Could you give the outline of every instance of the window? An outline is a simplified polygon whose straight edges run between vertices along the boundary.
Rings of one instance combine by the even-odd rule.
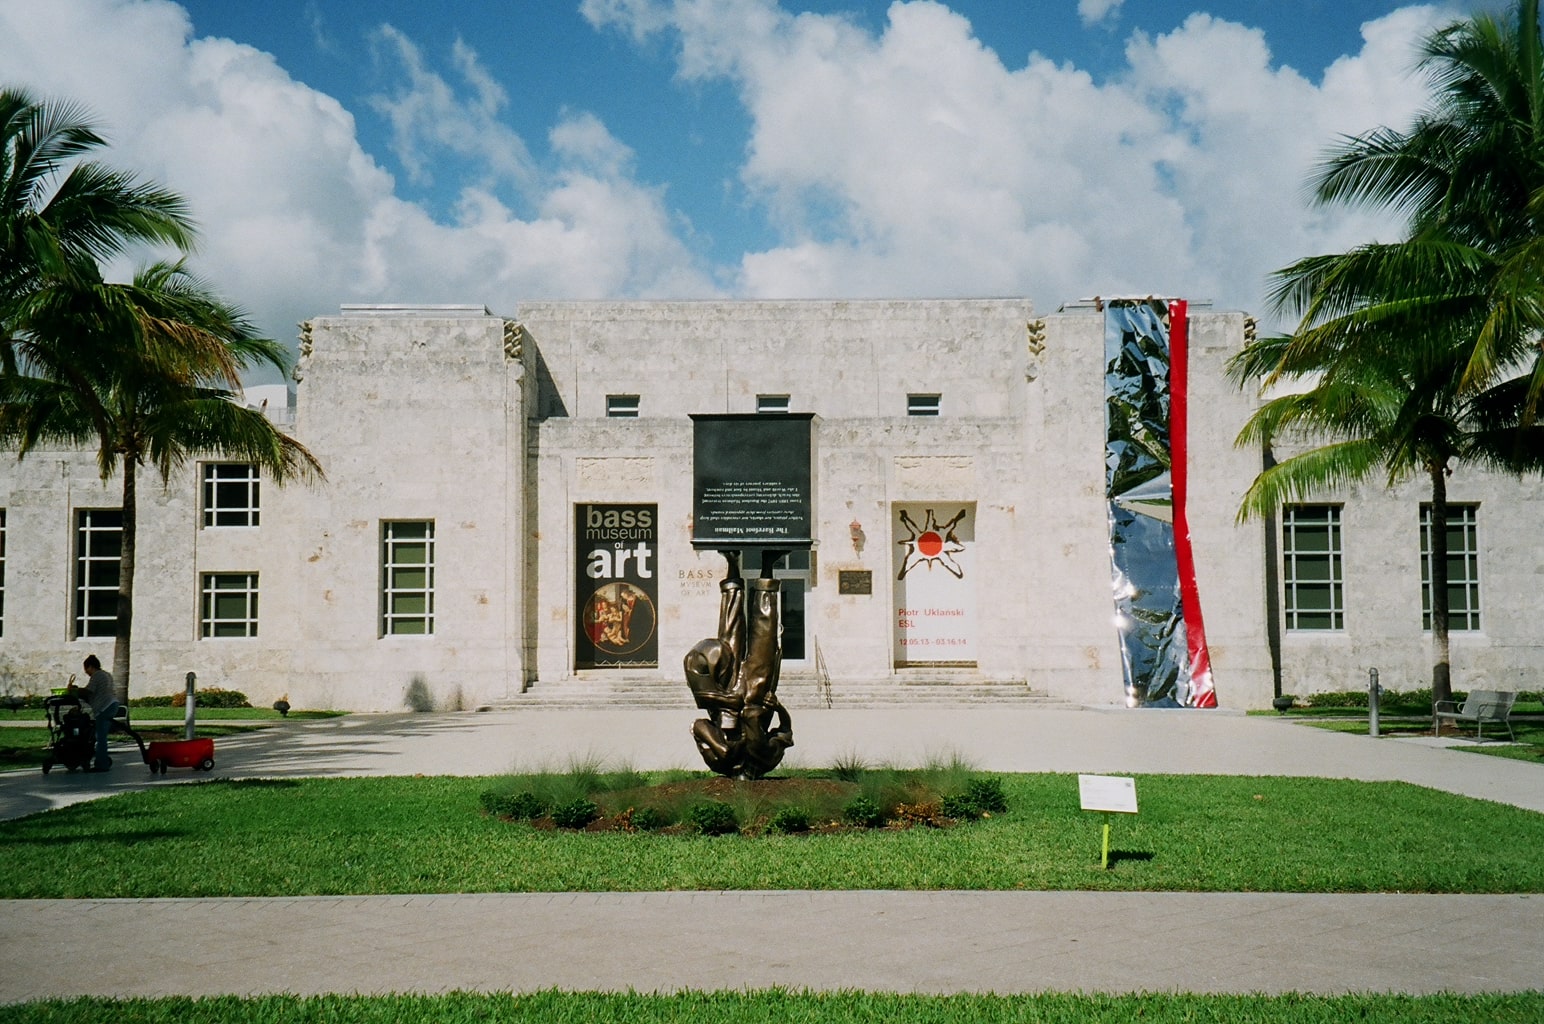
[[[201,637],[205,638],[252,637],[257,636],[258,610],[258,575],[254,573],[213,573],[202,575]]]
[[[1285,591],[1284,609],[1287,630],[1337,630],[1345,628],[1342,585],[1340,507],[1330,505],[1286,506],[1283,510],[1283,579]]]
[[[1449,626],[1450,631],[1476,631],[1481,628],[1477,528],[1477,505],[1447,505],[1447,555]],[[1431,505],[1423,502],[1420,511],[1422,610],[1422,628],[1430,631],[1432,610]]]
[[[756,413],[768,414],[787,413],[790,407],[790,396],[785,394],[758,394],[757,399]]]
[[[203,527],[255,527],[259,525],[259,481],[257,467],[251,464],[231,463],[205,463],[202,477]]]
[[[908,416],[938,416],[940,412],[941,395],[937,394],[908,394],[907,412]]]
[[[3,636],[4,622],[5,569],[5,509],[0,508],[0,636]]]
[[[627,395],[616,394],[607,396],[607,417],[634,418],[639,417],[640,400],[638,395]]]
[[[74,638],[112,638],[115,634],[122,545],[122,512],[116,509],[77,509],[74,626]]]
[[[413,634],[432,634],[434,630],[434,525],[432,521],[390,521],[382,523],[382,635]]]

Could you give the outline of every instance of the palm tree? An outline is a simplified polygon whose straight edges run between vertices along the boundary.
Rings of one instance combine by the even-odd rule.
[[[91,260],[77,259],[69,271],[38,283],[15,307],[17,332],[0,351],[0,442],[15,443],[22,458],[44,442],[96,447],[102,479],[122,471],[122,547],[113,668],[120,689],[127,695],[130,679],[136,539],[138,469],[150,464],[167,480],[172,470],[194,456],[209,454],[254,463],[280,484],[295,478],[322,478],[320,464],[302,444],[281,432],[261,413],[236,401],[242,371],[262,362],[284,369],[285,351],[274,341],[257,337],[241,311],[218,298],[179,263],[156,262],[138,273],[131,284],[104,283]]]
[[[39,286],[46,274],[58,274],[82,258],[104,262],[138,243],[165,244],[187,252],[193,243],[193,226],[184,200],[180,196],[84,157],[106,144],[80,107],[66,103],[36,101],[25,89],[0,88],[0,337],[10,332],[9,306],[18,297]]]
[[[1240,434],[1239,444],[1270,443],[1285,432],[1299,441],[1328,441],[1263,471],[1244,498],[1239,518],[1271,513],[1280,503],[1384,474],[1390,486],[1419,473],[1432,483],[1431,566],[1434,700],[1451,698],[1447,572],[1446,477],[1459,465],[1483,465],[1519,474],[1544,468],[1544,440],[1535,419],[1544,385],[1544,363],[1538,345],[1544,321],[1544,128],[1544,48],[1540,37],[1538,0],[1519,0],[1513,23],[1482,14],[1437,31],[1422,44],[1420,65],[1433,89],[1433,104],[1405,131],[1382,128],[1345,142],[1326,160],[1312,182],[1317,203],[1381,206],[1409,215],[1408,239],[1299,261],[1276,274],[1274,308],[1300,318],[1292,336],[1253,341],[1229,366],[1236,381],[1312,381],[1308,393],[1279,397],[1263,404]]]

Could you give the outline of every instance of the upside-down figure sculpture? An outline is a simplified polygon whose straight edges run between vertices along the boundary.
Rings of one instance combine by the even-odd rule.
[[[775,696],[781,663],[781,629],[779,613],[780,580],[765,577],[749,581],[749,596],[735,556],[725,551],[729,571],[720,584],[721,596],[717,636],[698,642],[684,657],[684,672],[698,707],[709,714],[693,723],[692,735],[705,762],[712,771],[732,778],[753,779],[762,777],[779,765],[787,748],[793,745],[791,717]]]

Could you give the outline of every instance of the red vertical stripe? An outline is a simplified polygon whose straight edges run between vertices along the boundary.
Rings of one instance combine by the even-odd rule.
[[[1196,707],[1215,707],[1217,703],[1213,683],[1198,591],[1187,511],[1188,462],[1188,304],[1184,299],[1170,302],[1170,416],[1171,476],[1176,555],[1187,641],[1190,673],[1190,689],[1186,704]]]

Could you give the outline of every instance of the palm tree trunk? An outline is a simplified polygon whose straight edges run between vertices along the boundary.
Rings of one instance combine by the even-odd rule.
[[[1452,699],[1449,634],[1448,556],[1445,464],[1435,462],[1429,467],[1432,481],[1432,497],[1429,551],[1431,600],[1431,630],[1434,660],[1432,679],[1433,701]]]
[[[137,502],[136,489],[136,459],[131,455],[123,460],[122,528],[119,589],[117,594],[113,673],[121,701],[128,702],[130,680],[133,582],[135,570]]]

